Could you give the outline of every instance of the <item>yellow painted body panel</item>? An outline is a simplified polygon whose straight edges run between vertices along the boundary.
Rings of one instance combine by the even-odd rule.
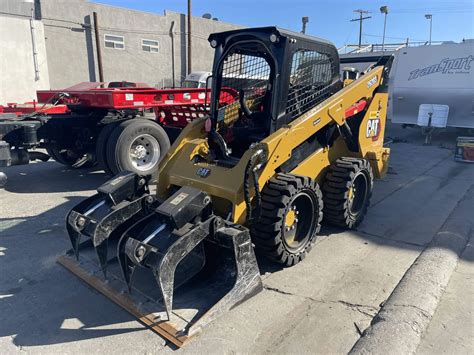
[[[359,152],[350,152],[344,140],[340,136],[330,148],[319,149],[302,161],[291,173],[307,176],[320,181],[330,164],[342,156],[349,156],[369,159],[376,178],[384,177],[388,164],[389,150],[383,147],[383,139],[387,107],[387,93],[373,93],[382,81],[383,66],[375,68],[312,109],[266,138],[256,147],[246,151],[237,165],[231,168],[218,166],[210,162],[195,163],[192,158],[197,155],[206,158],[208,149],[203,119],[195,120],[187,126],[172,146],[160,165],[157,193],[160,198],[166,198],[170,195],[172,186],[192,186],[207,192],[218,202],[214,204],[215,211],[225,217],[232,212],[232,221],[245,225],[246,206],[244,200],[244,176],[247,163],[256,149],[263,148],[267,153],[267,162],[259,173],[259,185],[262,190],[267,181],[277,173],[277,169],[291,157],[291,151],[328,124],[335,123],[341,126],[345,121],[345,111],[354,104],[363,99],[370,103],[360,127],[359,136]],[[197,174],[198,168],[208,168],[210,172],[207,177],[202,177]],[[373,132],[379,132],[375,137]],[[228,205],[222,201],[229,201]]]

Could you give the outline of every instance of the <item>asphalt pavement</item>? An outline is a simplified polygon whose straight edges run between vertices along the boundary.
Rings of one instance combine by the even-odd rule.
[[[56,262],[57,257],[70,248],[64,221],[67,211],[84,198],[93,194],[95,188],[108,179],[101,170],[72,170],[52,161],[0,169],[8,175],[7,185],[0,193],[0,353],[59,353],[163,353],[167,352],[212,353],[347,353],[368,334],[384,305],[420,256],[429,246],[435,236],[458,214],[456,210],[463,200],[463,208],[474,210],[474,200],[465,200],[474,190],[474,164],[458,163],[452,159],[456,132],[445,132],[434,135],[432,146],[424,146],[419,131],[394,126],[388,129],[386,136],[393,139],[390,171],[386,178],[376,182],[371,206],[364,222],[353,232],[324,226],[316,245],[304,261],[292,268],[282,269],[267,267],[268,262],[260,260],[265,290],[215,321],[185,347],[177,350],[110,301],[81,282]],[[448,277],[427,325],[418,335],[416,351],[421,354],[437,352],[463,354],[474,353],[473,290],[473,252],[472,239],[460,254]],[[465,227],[466,241],[472,236],[473,218],[463,217]],[[441,248],[452,254],[449,242]],[[392,349],[395,354],[402,347]],[[428,273],[428,279],[437,275]]]

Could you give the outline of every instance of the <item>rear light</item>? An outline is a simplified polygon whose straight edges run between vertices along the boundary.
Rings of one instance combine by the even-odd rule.
[[[154,101],[158,101],[158,102],[162,101],[162,99],[161,95],[155,95],[154,97]]]

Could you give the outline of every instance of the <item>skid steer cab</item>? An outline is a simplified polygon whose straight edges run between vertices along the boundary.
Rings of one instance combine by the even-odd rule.
[[[262,285],[255,252],[285,266],[295,265],[306,257],[315,243],[322,222],[349,229],[354,228],[362,221],[369,205],[374,179],[384,177],[388,166],[389,151],[383,144],[387,105],[387,80],[392,58],[386,56],[344,86],[340,76],[339,58],[335,47],[328,41],[272,27],[237,30],[214,34],[209,37],[210,44],[215,50],[209,116],[192,122],[184,129],[160,164],[156,195],[150,195],[147,178],[126,171],[100,187],[97,194],[85,200],[71,210],[67,218],[67,226],[74,251],[78,257],[82,238],[94,246],[105,274],[110,262],[117,256],[126,283],[132,289],[134,272],[138,269],[150,269],[156,280],[168,318],[172,320],[174,293],[179,293],[181,286],[208,275],[218,275],[223,281],[221,288],[213,286],[216,292],[223,292],[215,304],[185,329],[186,334],[193,334],[213,319],[262,290]],[[221,100],[228,93],[238,94],[238,100]],[[108,246],[113,239],[118,249],[111,255]]]

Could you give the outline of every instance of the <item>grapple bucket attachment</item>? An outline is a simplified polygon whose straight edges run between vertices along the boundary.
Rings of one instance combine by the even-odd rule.
[[[224,295],[198,319],[193,321],[183,332],[191,336],[222,313],[230,309],[262,290],[262,283],[248,229],[235,225],[212,214],[209,196],[201,191],[190,187],[183,187],[157,208],[154,212],[137,222],[124,233],[118,245],[118,255],[124,278],[130,288],[134,272],[138,266],[151,269],[161,293],[164,306],[169,320],[173,317],[173,298],[175,290],[200,274],[218,274],[228,281],[228,286],[224,291]],[[230,257],[224,258],[217,262],[208,259],[207,247],[220,249],[219,254],[224,254],[225,249]],[[212,264],[214,270],[206,264]]]
[[[91,243],[95,249],[105,278],[106,276],[108,257],[108,239],[114,235],[120,236],[126,228],[148,213],[149,207],[155,200],[149,193],[146,179],[128,171],[119,174],[98,188],[98,193],[76,205],[69,213],[66,218],[66,224],[69,236],[76,258],[79,258],[82,235],[90,239],[85,243]]]

